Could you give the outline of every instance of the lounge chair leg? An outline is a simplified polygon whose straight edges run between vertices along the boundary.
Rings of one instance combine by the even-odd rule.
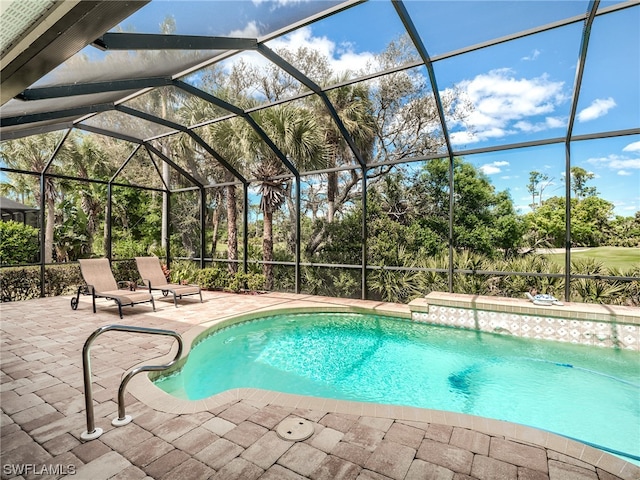
[[[92,293],[93,310],[93,313],[96,313],[96,300],[95,293]]]
[[[174,305],[177,309],[178,306],[177,303],[176,294],[174,291],[173,296],[174,301]]]
[[[154,312],[156,311],[155,302],[153,296],[151,298],[152,307]]]
[[[199,294],[201,303],[203,303],[203,300],[202,295],[200,290]]]
[[[122,306],[121,302],[119,300],[115,300],[118,306],[120,319],[123,319]]]
[[[71,302],[71,307],[73,310],[77,310],[78,307],[80,294],[83,287],[79,287],[77,291],[77,293],[75,297],[72,297]]]

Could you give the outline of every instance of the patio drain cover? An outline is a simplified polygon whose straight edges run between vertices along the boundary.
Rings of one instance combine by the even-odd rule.
[[[276,432],[279,437],[286,440],[295,441],[301,441],[310,437],[314,431],[313,423],[303,419],[295,417],[289,417],[282,421],[276,428]]]

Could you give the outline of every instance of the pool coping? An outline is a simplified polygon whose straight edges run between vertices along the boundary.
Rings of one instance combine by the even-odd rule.
[[[412,300],[408,305],[412,313],[413,321],[497,334],[598,347],[640,351],[640,308],[620,305],[610,305],[575,303],[566,303],[562,305],[536,305],[526,299],[440,292],[432,292],[425,296]]]
[[[156,410],[172,414],[192,414],[213,410],[227,404],[244,400],[258,402],[265,405],[321,410],[329,413],[346,414],[379,418],[394,418],[399,420],[438,424],[469,429],[550,449],[562,454],[584,461],[615,475],[624,475],[626,467],[631,464],[623,459],[591,446],[564,436],[533,427],[506,421],[442,410],[415,407],[314,397],[253,388],[236,388],[199,400],[188,400],[175,397],[155,386],[148,375],[137,375],[129,382],[127,391],[138,400]],[[220,328],[272,315],[310,311],[318,312],[359,313],[371,313],[398,317],[409,320],[412,314],[392,309],[387,309],[383,306],[370,308],[354,306],[275,307],[240,315],[235,315],[194,326],[182,335],[184,345],[183,356],[184,361],[193,345]],[[178,346],[174,345],[166,355],[157,359],[159,363],[172,361]],[[140,367],[149,362],[140,362]]]
[[[525,315],[535,315],[564,318],[569,314],[576,320],[587,320],[612,323],[621,323],[635,325],[640,325],[640,308],[623,305],[609,305],[588,303],[566,302],[561,306],[549,305],[536,305],[528,300],[516,298],[443,292],[433,291],[425,296],[413,300],[408,304],[412,311],[428,312],[429,305],[482,310],[507,313],[515,313]]]

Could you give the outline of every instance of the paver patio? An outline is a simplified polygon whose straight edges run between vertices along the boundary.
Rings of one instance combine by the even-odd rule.
[[[355,306],[407,313],[407,306],[302,295],[272,293],[250,296],[204,291],[204,301],[184,299],[176,310],[171,299],[157,299],[157,313],[144,305],[124,309],[123,321],[109,302],[98,302],[98,313],[92,313],[89,297],[81,298],[78,310],[71,310],[68,296],[1,304],[1,479],[65,478],[94,480],[109,479],[326,479],[497,479],[530,480],[547,479],[640,479],[639,467],[590,447],[556,436],[511,424],[436,411],[333,401],[255,391],[252,395],[240,390],[233,398],[203,410],[201,402],[188,413],[163,404],[158,409],[141,394],[139,385],[126,395],[126,408],[133,421],[123,427],[112,427],[111,420],[117,416],[117,390],[122,377],[133,366],[168,354],[170,338],[117,332],[104,333],[92,346],[91,358],[96,425],[105,431],[98,439],[85,442],[79,437],[86,428],[81,348],[89,335],[98,327],[112,323],[168,329],[190,336],[217,320],[273,308]],[[314,435],[300,443],[281,439],[275,432],[278,423],[291,416],[306,419],[314,425]]]

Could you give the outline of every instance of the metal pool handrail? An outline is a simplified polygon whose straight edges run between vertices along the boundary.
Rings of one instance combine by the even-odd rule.
[[[85,401],[86,408],[87,430],[80,435],[83,440],[92,440],[99,437],[104,431],[100,428],[96,428],[94,417],[91,373],[90,356],[90,349],[91,345],[96,338],[103,333],[109,331],[118,331],[170,336],[175,338],[178,343],[178,350],[173,360],[165,365],[148,365],[137,367],[132,370],[125,376],[121,382],[118,393],[118,418],[113,420],[112,424],[116,426],[125,425],[131,421],[131,417],[125,414],[125,407],[124,396],[126,387],[132,377],[139,373],[146,371],[161,371],[167,369],[176,363],[182,354],[183,348],[183,344],[181,336],[176,332],[168,330],[114,324],[100,327],[89,336],[84,345],[83,350],[83,366]]]

